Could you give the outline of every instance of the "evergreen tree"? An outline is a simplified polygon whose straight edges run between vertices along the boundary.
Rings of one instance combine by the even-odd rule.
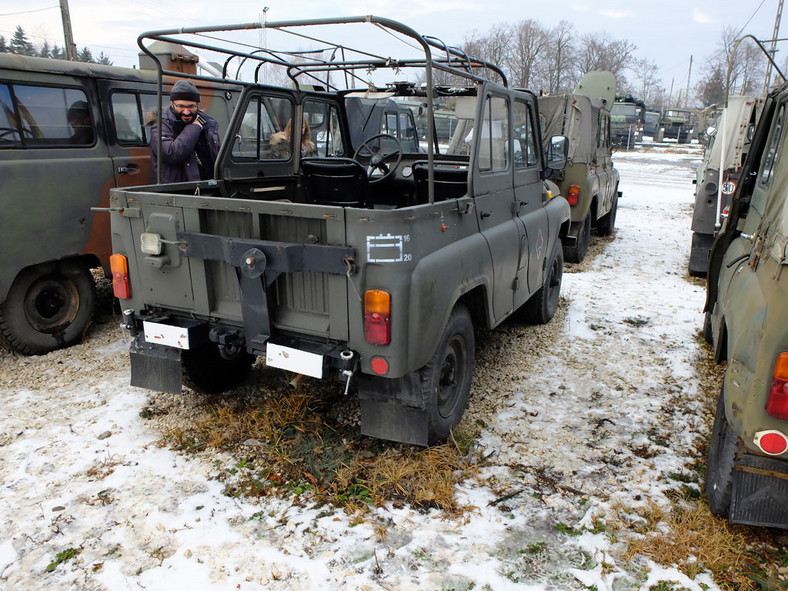
[[[36,54],[33,44],[28,40],[26,35],[21,26],[17,26],[16,30],[10,42],[10,52],[20,55],[33,56]]]
[[[85,46],[78,52],[77,57],[77,61],[90,63],[94,62],[92,53],[88,47]]]
[[[7,44],[6,40],[4,36],[0,35],[0,52],[9,52],[10,50],[9,46]]]
[[[104,65],[109,65],[109,66],[113,65],[111,59],[110,61],[109,56],[105,55],[102,50],[99,55],[95,60],[96,63]]]
[[[60,47],[55,43],[50,52],[50,57],[56,59],[61,59],[61,60],[66,58],[64,49]]]
[[[47,40],[44,40],[44,41],[38,53],[39,56],[47,58],[51,57],[50,53],[51,51]]]

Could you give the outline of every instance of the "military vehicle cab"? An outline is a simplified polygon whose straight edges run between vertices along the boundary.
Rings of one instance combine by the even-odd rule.
[[[705,490],[711,511],[736,523],[788,528],[788,270],[788,153],[787,149],[788,84],[784,84],[767,96],[731,199],[730,212],[711,249],[704,333],[712,343],[716,361],[728,360],[709,446]]]
[[[266,27],[267,51],[248,53],[244,45],[212,45],[212,51],[226,55],[226,71],[249,66],[249,79],[224,139],[213,181],[112,190],[113,284],[125,310],[125,324],[134,336],[131,348],[131,385],[180,393],[184,380],[204,391],[225,391],[244,378],[257,355],[269,366],[317,378],[339,380],[345,391],[359,393],[362,434],[421,445],[444,441],[462,417],[471,388],[477,328],[493,328],[512,316],[532,322],[549,322],[558,306],[563,264],[561,241],[569,226],[569,204],[545,177],[547,170],[564,168],[568,138],[556,135],[543,151],[535,95],[509,88],[503,71],[389,19],[367,16],[332,20],[275,22],[154,32],[140,36],[141,47],[161,38],[204,45],[206,33],[224,38]],[[271,87],[257,82],[269,68],[284,69],[291,84]],[[313,41],[309,60],[287,48]],[[386,129],[368,121],[385,112]],[[451,77],[445,86],[435,82],[436,71]],[[349,39],[367,42],[364,48],[349,48]],[[417,130],[412,134],[407,109],[413,112]]]
[[[663,111],[661,116],[657,133],[654,137],[654,141],[661,142],[667,139],[675,139],[677,144],[685,144],[690,143],[694,136],[694,113],[691,109],[671,108]]]
[[[615,93],[615,80],[611,72],[592,72],[585,75],[572,94],[539,97],[539,107],[545,141],[554,134],[566,135],[571,140],[566,167],[552,175],[551,179],[558,184],[561,195],[566,197],[571,207],[571,227],[563,242],[564,257],[568,262],[577,263],[583,260],[588,250],[592,228],[601,236],[611,235],[614,231],[618,200],[621,194],[618,190],[619,174],[612,161],[611,130],[609,107],[613,104]]]
[[[90,269],[103,268],[108,275],[111,247],[108,214],[91,211],[93,207],[108,208],[110,188],[151,183],[153,179],[149,146],[148,115],[158,110],[156,74],[149,69],[134,69],[0,53],[0,207],[3,213],[0,240],[0,338],[21,354],[42,354],[78,342],[89,327],[96,305],[96,286]],[[198,83],[202,99],[199,105],[225,128],[239,93],[235,84],[205,80]],[[157,45],[153,51],[159,51],[175,73],[162,81],[165,91],[180,77],[197,71],[197,56],[170,45]]]

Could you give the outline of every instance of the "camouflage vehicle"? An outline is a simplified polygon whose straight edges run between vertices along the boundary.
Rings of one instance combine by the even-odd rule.
[[[181,393],[183,379],[205,391],[224,391],[245,377],[255,356],[263,356],[267,365],[318,378],[334,378],[359,392],[362,434],[422,445],[443,441],[463,415],[474,369],[474,329],[495,327],[514,314],[538,323],[550,321],[558,305],[563,263],[561,240],[569,225],[569,205],[545,177],[546,169],[564,167],[568,138],[552,137],[549,154],[542,153],[536,95],[509,88],[499,67],[471,57],[392,20],[367,16],[332,20],[275,22],[154,32],[140,36],[139,44],[171,36],[188,47],[194,40],[193,33],[223,33],[267,27],[268,51],[248,54],[217,45],[211,49],[250,64],[255,76],[261,63],[286,66],[294,86],[287,88],[248,83],[217,158],[217,180],[112,190],[113,280],[131,335],[131,384],[152,389]],[[348,104],[358,98],[426,104],[427,139],[418,149],[385,132],[360,140],[357,131],[365,122],[349,115]],[[303,118],[324,133],[313,155],[271,150],[284,134],[290,146],[303,145],[310,128],[289,122]],[[324,57],[305,62],[275,48],[304,38],[320,39]],[[446,146],[438,139],[433,113],[456,118]],[[375,49],[393,38],[402,40],[403,59],[375,55]],[[441,70],[456,76],[451,86],[433,85],[432,71]],[[372,49],[357,51],[346,45],[347,39],[364,39]],[[321,81],[325,91],[301,89],[301,80]],[[412,71],[414,82],[402,81]]]
[[[736,96],[730,98],[705,151],[703,162],[697,172],[694,209],[692,223],[692,238],[689,265],[689,272],[691,276],[705,277],[708,269],[708,255],[715,237],[740,178],[741,167],[748,151],[762,102],[754,97]]]
[[[659,142],[667,138],[676,139],[678,144],[690,143],[694,132],[694,118],[693,111],[689,109],[674,108],[665,110],[662,114],[659,125],[659,129],[654,139]]]
[[[784,152],[788,111],[788,83],[768,95],[739,177],[740,181],[731,199],[730,213],[711,250],[704,333],[713,343],[715,358],[727,364],[709,448],[705,491],[712,513],[730,518],[730,522],[788,528],[788,274],[784,268],[788,261],[788,151]]]
[[[642,101],[630,95],[618,95],[610,110],[611,143],[615,146],[620,146],[628,149],[642,140],[645,105]]]
[[[614,231],[618,200],[621,195],[618,190],[619,174],[613,165],[610,130],[610,115],[606,107],[612,103],[615,90],[615,79],[610,72],[592,72],[584,76],[572,95],[543,96],[539,98],[540,115],[545,139],[556,134],[566,135],[570,140],[569,156],[566,167],[550,177],[559,185],[560,193],[566,197],[571,207],[571,227],[563,242],[564,259],[575,264],[582,261],[588,250],[592,228],[600,235],[611,235]]]
[[[108,207],[110,187],[151,183],[151,163],[146,113],[157,110],[157,77],[155,72],[0,53],[0,206],[3,213],[0,230],[0,337],[22,354],[41,354],[78,342],[89,325],[96,303],[96,288],[90,269],[103,266],[108,272],[111,249],[109,222],[106,213],[94,214],[92,207]],[[215,85],[203,82],[201,107],[226,127],[239,87],[228,84]],[[175,79],[169,76],[164,82],[166,89]],[[183,70],[183,59],[176,61]]]

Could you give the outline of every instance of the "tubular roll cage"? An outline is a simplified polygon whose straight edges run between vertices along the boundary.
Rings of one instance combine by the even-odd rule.
[[[157,87],[159,104],[163,106],[163,76],[167,75],[198,80],[215,81],[215,77],[164,69],[159,57],[147,48],[144,41],[160,41],[227,55],[222,70],[223,80],[243,85],[259,84],[260,70],[266,63],[284,67],[298,91],[301,87],[300,78],[306,78],[334,91],[342,90],[331,83],[331,72],[343,73],[346,88],[352,88],[356,81],[367,87],[369,83],[357,74],[357,70],[373,71],[379,69],[424,68],[425,74],[428,124],[427,129],[427,154],[430,203],[433,199],[434,165],[434,117],[433,98],[436,94],[433,78],[433,68],[476,83],[493,81],[491,76],[481,74],[489,72],[500,78],[500,84],[508,88],[508,81],[503,71],[497,66],[484,60],[471,57],[458,48],[447,45],[435,37],[421,35],[411,28],[397,21],[371,15],[333,19],[319,19],[264,22],[159,30],[142,33],[136,42],[142,51],[151,58],[156,66],[158,76]],[[319,26],[365,23],[373,25],[412,48],[409,40],[415,41],[424,53],[423,59],[396,59],[357,49],[302,33],[298,29]],[[254,47],[248,44],[212,36],[220,32],[247,31],[256,29],[270,29],[323,45],[322,49],[303,51],[288,51]],[[257,62],[254,82],[241,81],[228,76],[233,59],[240,60],[236,73],[236,79],[246,61]],[[157,152],[157,183],[160,183],[162,166],[161,137],[159,132]],[[195,39],[210,39],[248,49],[241,50],[209,44]],[[162,107],[157,112],[157,126],[161,129]],[[330,58],[324,59],[312,56],[330,51]],[[362,58],[351,60],[346,59],[348,54]],[[438,50],[440,57],[433,57],[433,49]],[[325,73],[325,81],[318,76]],[[184,34],[193,38],[183,38]]]

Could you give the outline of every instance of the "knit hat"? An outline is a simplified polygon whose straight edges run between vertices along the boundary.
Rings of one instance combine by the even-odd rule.
[[[176,82],[171,91],[170,96],[170,101],[181,100],[191,101],[199,103],[200,99],[199,92],[192,82],[185,80],[180,80]]]

